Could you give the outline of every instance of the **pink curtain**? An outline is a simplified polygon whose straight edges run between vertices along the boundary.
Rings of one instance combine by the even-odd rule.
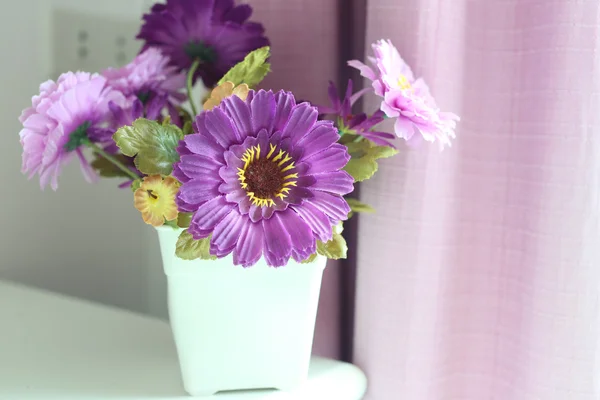
[[[463,116],[454,147],[440,154],[434,149],[407,150],[384,164],[378,177],[362,186],[362,199],[378,208],[377,214],[360,218],[355,344],[355,361],[369,376],[369,400],[589,400],[600,399],[600,2],[596,0],[563,1],[513,0],[367,0],[367,43],[382,37],[391,38],[417,74],[426,77],[441,107]]]
[[[379,175],[361,187],[361,199],[377,207],[377,214],[362,216],[359,220],[353,361],[367,373],[369,380],[368,400],[595,400],[600,398],[600,93],[600,2],[596,0],[294,0],[252,0],[257,19],[264,21],[272,41],[275,70],[264,85],[293,90],[301,97],[316,102],[326,101],[326,80],[344,80],[342,47],[358,49],[379,38],[391,38],[418,75],[425,77],[442,108],[462,115],[454,147],[439,154],[436,148],[402,149],[398,157],[382,161]],[[348,305],[341,302],[343,270],[336,263],[326,270],[315,340],[316,354],[340,356],[340,342],[348,341],[353,332],[339,322]],[[377,106],[373,96],[364,103],[368,112]],[[366,18],[366,32],[357,32]],[[350,36],[343,26],[355,29]]]

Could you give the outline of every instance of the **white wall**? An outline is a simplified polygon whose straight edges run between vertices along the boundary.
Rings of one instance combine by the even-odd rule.
[[[104,180],[94,186],[84,182],[75,159],[64,171],[59,180],[59,190],[55,192],[48,188],[41,193],[37,177],[29,181],[20,173],[21,155],[18,117],[22,109],[30,104],[31,96],[38,92],[39,83],[55,75],[55,66],[64,64],[68,58],[54,57],[62,51],[52,40],[53,33],[52,18],[54,7],[107,18],[128,19],[138,23],[145,1],[123,0],[22,0],[3,3],[3,12],[0,16],[0,55],[0,120],[4,141],[0,148],[0,279],[12,280],[68,294],[144,312],[149,311],[148,287],[151,276],[157,276],[161,263],[155,235],[151,227],[144,225],[134,205],[130,189],[117,189],[118,180]]]

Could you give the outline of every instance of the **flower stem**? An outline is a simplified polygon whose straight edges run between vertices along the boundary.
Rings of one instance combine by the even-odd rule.
[[[197,114],[197,110],[194,102],[192,96],[193,77],[196,71],[200,65],[201,64],[201,60],[197,58],[198,59],[195,59],[190,68],[187,75],[187,91],[188,97],[194,118]]]
[[[132,171],[123,164],[113,156],[107,153],[100,147],[94,143],[88,141],[87,145],[96,153],[103,157],[107,160],[112,163],[118,168],[128,175],[131,179],[135,180],[141,178],[136,173]]]

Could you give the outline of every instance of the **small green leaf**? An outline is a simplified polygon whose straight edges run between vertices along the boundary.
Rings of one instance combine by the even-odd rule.
[[[317,253],[310,255],[306,260],[302,261],[301,260],[301,264],[306,264],[311,263],[316,259],[317,255]]]
[[[132,126],[125,126],[118,129],[113,138],[123,154],[130,157],[135,157],[134,162],[137,168],[143,173],[148,175],[157,174],[167,175],[171,173],[173,164],[179,160],[179,156],[176,150],[178,143],[183,137],[182,131],[176,125],[162,125],[155,121],[140,118],[133,122]]]
[[[134,180],[131,184],[131,188],[133,192],[134,192],[141,187],[142,182],[142,178]]]
[[[371,178],[378,169],[378,164],[376,160],[390,157],[398,153],[396,149],[386,146],[379,146],[367,140],[364,140],[359,142],[347,143],[346,145],[351,156],[350,160],[344,169],[358,182]]]
[[[209,253],[210,243],[210,236],[200,240],[194,240],[191,234],[185,229],[180,235],[176,244],[176,255],[180,258],[186,260],[193,260],[199,258],[205,260],[214,260],[217,258]]]
[[[185,228],[189,227],[193,214],[191,213],[187,213],[179,212],[177,220],[177,225],[181,228]]]
[[[103,157],[96,154],[94,159],[90,165],[98,172],[100,176],[105,177],[125,177],[131,179],[129,175],[124,172],[114,164]],[[128,165],[130,161],[126,156],[119,154],[113,156],[124,165]]]
[[[178,229],[177,221],[175,220],[169,221],[165,220],[164,223],[164,225],[169,226],[174,229]]]
[[[193,129],[192,122],[188,120],[189,121],[185,121],[182,131],[184,135],[187,135],[193,133]]]
[[[270,64],[266,62],[270,55],[270,50],[269,45],[250,52],[244,59],[229,70],[218,83],[219,85],[230,80],[236,86],[245,82],[249,87],[253,87],[260,83],[270,71]]]
[[[347,256],[347,245],[345,240],[340,233],[334,233],[332,239],[329,241],[324,243],[320,241],[317,241],[317,253],[321,255],[325,256],[330,259],[345,259]]]
[[[375,213],[375,209],[369,205],[365,203],[363,203],[356,199],[352,198],[346,198],[346,200],[350,207],[352,211],[353,212]]]

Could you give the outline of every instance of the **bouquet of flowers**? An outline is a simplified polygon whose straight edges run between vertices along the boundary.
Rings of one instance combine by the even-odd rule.
[[[92,183],[98,176],[124,178],[133,192],[133,203],[147,224],[182,229],[175,251],[181,259],[213,259],[232,255],[234,264],[250,267],[263,257],[271,267],[285,266],[291,258],[298,262],[310,262],[318,254],[334,259],[346,257],[346,243],[341,235],[342,223],[355,212],[372,211],[370,206],[348,197],[356,183],[371,178],[378,169],[377,160],[397,154],[393,141],[396,137],[411,142],[436,142],[442,147],[450,145],[458,116],[440,111],[424,80],[416,77],[389,40],[374,42],[370,67],[357,60],[347,62],[371,82],[371,87],[355,92],[350,80],[342,96],[332,82],[328,89],[331,105],[316,105],[296,99],[292,92],[257,88],[271,68],[269,41],[261,24],[249,21],[252,11],[249,5],[234,5],[233,0],[167,0],[165,4],[155,4],[145,16],[137,38],[144,42],[139,55],[126,66],[97,73],[65,72],[55,81],[42,82],[39,94],[33,97],[31,106],[22,112],[20,139],[23,149],[22,169],[30,178],[38,174],[42,190],[49,184],[56,191],[61,168],[73,157],[78,158],[84,178]],[[371,113],[352,113],[353,103],[369,92],[381,98],[379,108]],[[193,84],[202,83],[211,93],[202,100],[192,98]],[[376,129],[385,118],[394,120],[394,134]]]

